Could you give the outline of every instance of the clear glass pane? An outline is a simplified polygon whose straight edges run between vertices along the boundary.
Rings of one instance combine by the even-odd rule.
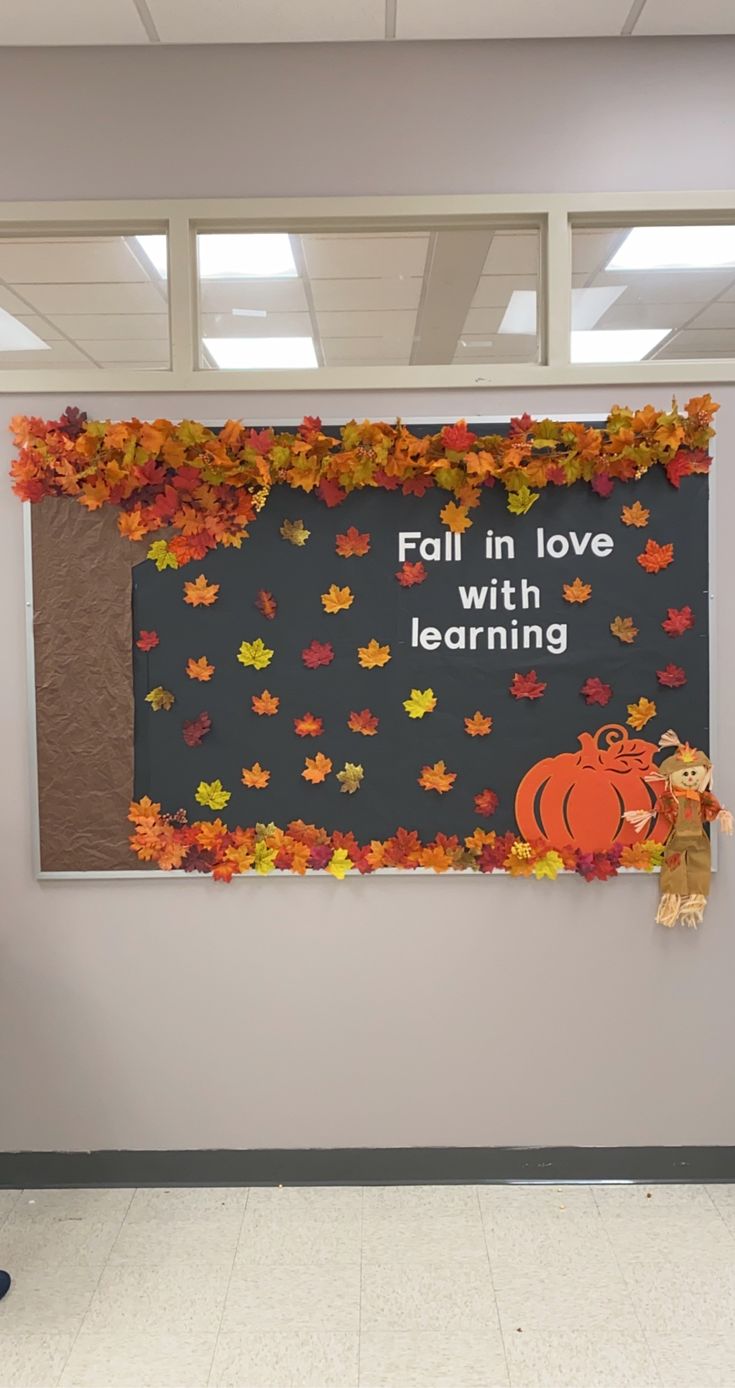
[[[201,367],[208,369],[268,369],[532,362],[539,360],[538,300],[540,277],[540,236],[538,230],[487,227],[331,233],[198,233],[198,261]]]
[[[16,237],[0,239],[0,371],[7,369],[167,369],[171,365],[167,284],[167,248],[165,235],[73,236],[60,237]]]
[[[578,227],[573,230],[572,362],[711,359],[735,357],[735,225],[630,226],[622,228]]]

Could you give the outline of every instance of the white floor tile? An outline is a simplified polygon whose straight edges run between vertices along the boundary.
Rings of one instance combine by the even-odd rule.
[[[103,1272],[83,1324],[84,1331],[113,1335],[127,1335],[132,1329],[152,1335],[167,1334],[193,1337],[215,1333],[220,1325],[230,1270],[205,1264],[198,1266],[174,1262],[166,1266],[109,1265]]]
[[[120,1230],[120,1223],[97,1223],[79,1219],[75,1220],[31,1220],[16,1224],[6,1222],[2,1232],[2,1260],[9,1270],[32,1269],[42,1270],[67,1265],[103,1268]]]
[[[133,1200],[134,1191],[130,1189],[52,1189],[24,1190],[10,1212],[9,1223],[22,1223],[30,1221],[53,1220],[69,1221],[82,1219],[95,1223],[109,1223],[122,1222]]]
[[[360,1388],[504,1388],[508,1381],[505,1357],[497,1337],[483,1331],[364,1332],[361,1337],[360,1356]]]
[[[512,1388],[660,1388],[660,1379],[642,1332],[606,1331],[595,1333],[583,1330],[553,1331],[526,1330],[521,1332],[511,1332],[506,1335],[506,1347]]]
[[[302,1330],[283,1331],[246,1331],[219,1335],[210,1381],[214,1388],[356,1388],[358,1380],[358,1339],[356,1334]]]
[[[648,1185],[602,1185],[594,1188],[594,1199],[604,1219],[628,1216],[633,1210],[638,1218],[691,1218],[696,1219],[713,1214],[713,1202],[705,1186],[652,1184]]]
[[[56,1388],[62,1371],[73,1344],[74,1336],[69,1334],[29,1334],[8,1332],[3,1334],[0,1344],[0,1388]]]
[[[311,1263],[337,1263],[360,1264],[361,1220],[359,1214],[350,1213],[330,1217],[292,1212],[270,1215],[261,1211],[251,1213],[248,1209],[243,1220],[235,1267],[238,1271],[252,1263],[269,1263],[274,1265],[305,1266]]]
[[[194,1337],[140,1334],[132,1328],[124,1334],[110,1335],[82,1332],[76,1341],[60,1381],[60,1388],[207,1388],[216,1342],[216,1335]]]
[[[487,1251],[482,1222],[478,1211],[474,1215],[442,1216],[415,1214],[398,1214],[394,1216],[365,1216],[363,1220],[363,1261],[369,1263],[395,1263],[436,1262],[440,1260],[486,1259]]]
[[[127,1216],[127,1222],[150,1221],[222,1221],[230,1220],[239,1221],[245,1208],[249,1193],[246,1188],[173,1188],[139,1189],[132,1200]]]
[[[12,1283],[10,1291],[0,1303],[0,1344],[5,1333],[25,1332],[30,1333],[64,1332],[75,1333],[79,1330],[99,1280],[100,1269],[69,1265],[56,1267],[50,1262],[42,1267],[25,1268],[11,1267]],[[0,1366],[3,1359],[0,1350]]]
[[[488,1185],[477,1187],[479,1203],[486,1227],[491,1228],[497,1225],[502,1227],[515,1226],[525,1221],[550,1221],[556,1226],[582,1220],[596,1220],[599,1214],[591,1187],[574,1185],[564,1186],[540,1185],[512,1186]]]
[[[638,1218],[632,1215],[608,1221],[605,1227],[616,1256],[623,1264],[629,1259],[647,1256],[692,1265],[710,1264],[714,1257],[735,1260],[735,1240],[727,1225],[715,1211],[714,1216],[703,1215],[701,1219],[681,1218],[676,1214],[669,1218]]]
[[[699,1335],[682,1333],[665,1336],[648,1333],[648,1340],[654,1360],[658,1367],[662,1384],[667,1388],[731,1388],[735,1381],[735,1331],[723,1334],[704,1333]]]
[[[228,1219],[223,1221],[159,1220],[125,1222],[110,1253],[109,1265],[124,1263],[139,1263],[145,1265],[167,1264],[178,1259],[187,1264],[202,1264],[231,1267],[235,1256],[240,1229],[240,1220]]]
[[[498,1318],[488,1260],[474,1259],[467,1261],[406,1264],[390,1263],[386,1265],[364,1264],[362,1274],[361,1322],[362,1331],[451,1331],[469,1329],[492,1331],[499,1336]]]
[[[695,1335],[708,1332],[727,1335],[735,1324],[735,1256],[713,1253],[709,1262],[694,1265],[686,1260],[674,1262],[668,1257],[657,1258],[644,1255],[627,1258],[622,1266],[634,1305],[647,1333],[676,1336],[685,1329]]]
[[[20,1197],[21,1193],[19,1190],[4,1189],[0,1189],[0,1227],[5,1222]]]
[[[715,1207],[732,1232],[735,1233],[735,1184],[710,1185],[706,1189]]]
[[[638,1328],[631,1295],[621,1272],[612,1257],[598,1260],[565,1255],[563,1249],[557,1258],[550,1256],[535,1263],[524,1257],[492,1260],[492,1273],[503,1334],[534,1329],[616,1328],[621,1330]]]
[[[301,1267],[252,1263],[233,1274],[228,1293],[222,1325],[222,1333],[250,1330],[283,1330],[301,1327],[324,1331],[358,1331],[360,1319],[360,1270],[358,1264],[313,1264]]]
[[[363,1206],[365,1217],[407,1216],[457,1216],[474,1217],[478,1209],[477,1189],[468,1185],[406,1186],[368,1187],[364,1189]]]
[[[248,1212],[278,1217],[282,1216],[317,1217],[330,1219],[347,1215],[359,1217],[363,1203],[363,1193],[361,1188],[332,1186],[322,1187],[280,1187],[251,1187],[248,1198]]]

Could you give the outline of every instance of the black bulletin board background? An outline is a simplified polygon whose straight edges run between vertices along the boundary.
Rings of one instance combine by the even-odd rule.
[[[644,696],[655,700],[659,712],[642,733],[628,733],[654,742],[669,725],[698,747],[709,742],[708,629],[708,478],[688,477],[677,492],[657,467],[638,483],[616,486],[611,498],[601,499],[586,485],[546,488],[527,516],[511,516],[501,487],[486,489],[464,537],[462,563],[426,563],[430,577],[419,586],[403,590],[396,581],[399,530],[446,535],[438,513],[449,497],[432,489],[422,498],[366,488],[334,508],[291,488],[275,487],[240,551],[221,548],[175,572],[144,562],[133,570],[133,627],[157,630],[161,644],[148,654],[134,649],[136,798],[147,793],[170,813],[183,806],[192,820],[216,817],[193,799],[198,782],[218,778],[233,795],[221,816],[230,826],[300,818],[328,829],[352,830],[360,841],[389,837],[400,824],[429,840],[438,832],[466,835],[477,826],[514,830],[513,798],[522,775],[541,757],[577,749],[578,734],[627,719],[627,705]],[[422,626],[485,625],[567,622],[568,649],[558,656],[545,650],[463,651],[411,649],[411,620],[415,615]],[[457,591],[458,583],[484,585],[494,576],[540,585],[540,610],[464,612]],[[551,533],[609,532],[616,543],[610,557],[536,558],[536,527]],[[675,545],[675,561],[659,574],[647,574],[635,560],[649,537]],[[446,795],[424,792],[416,782],[423,766],[442,759],[458,777]],[[216,604],[193,609],[183,602],[183,583],[201,573],[221,586]],[[515,700],[507,691],[514,672],[533,668],[548,685],[542,700]],[[335,554],[335,535],[353,525],[372,536],[369,555],[345,559]],[[276,652],[267,670],[246,669],[235,659],[241,642],[258,637]],[[410,720],[401,706],[413,687],[434,689],[438,708],[421,720]],[[383,669],[363,670],[355,650],[373,638],[391,645],[392,659]],[[694,608],[694,629],[673,640],[660,627],[668,606]],[[333,583],[350,586],[356,598],[348,612],[325,614],[319,596]],[[515,537],[516,561],[484,559],[486,529]],[[320,749],[333,760],[333,774],[315,787],[302,780],[304,759]],[[315,671],[304,668],[300,652],[314,639],[333,643],[336,659]],[[585,678],[596,675],[614,687],[607,707],[588,706],[578,692]],[[180,727],[206,708],[213,728],[200,747],[186,747]],[[360,792],[343,795],[334,774],[347,761],[362,763],[366,775]],[[381,719],[377,736],[364,737],[346,728],[349,713],[367,707]],[[241,768],[256,761],[271,771],[270,786],[257,792],[241,786]],[[296,548],[278,535],[283,520],[300,518],[312,533],[306,547]],[[671,661],[686,668],[688,683],[674,691],[659,686],[655,671]],[[637,499],[652,512],[646,530],[623,526],[619,510]],[[640,634],[634,646],[622,645],[608,630],[617,615],[632,616]],[[292,719],[308,711],[324,718],[325,732],[318,738],[297,737]],[[500,808],[490,821],[477,816],[472,797],[487,787],[499,794]],[[478,709],[495,720],[490,737],[469,738],[462,721]],[[582,606],[563,601],[562,586],[578,577],[592,584],[592,598]],[[278,716],[256,716],[249,699],[266,688],[281,698]],[[203,655],[217,667],[209,684],[185,676],[186,659]],[[172,711],[153,713],[144,695],[161,684],[177,697]],[[252,604],[260,588],[271,590],[279,604],[276,620],[266,621]]]

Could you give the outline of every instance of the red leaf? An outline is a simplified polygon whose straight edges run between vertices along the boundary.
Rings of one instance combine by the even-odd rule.
[[[466,452],[476,440],[477,435],[468,429],[464,420],[460,420],[452,426],[445,426],[441,433],[441,442],[446,450],[459,453]]]
[[[246,440],[247,445],[252,448],[261,456],[266,456],[274,444],[275,440],[272,430],[268,429],[260,431],[250,430]]]
[[[330,664],[334,658],[334,649],[330,642],[322,643],[314,640],[302,652],[302,661],[307,668],[314,669]]]
[[[686,672],[683,668],[672,663],[668,663],[663,669],[657,670],[657,678],[659,683],[663,686],[671,688],[679,688],[687,682]]]
[[[705,449],[691,449],[680,448],[674,456],[665,466],[666,475],[668,480],[674,487],[678,488],[683,477],[698,473],[707,473],[711,465],[711,457]]]
[[[322,428],[322,421],[320,417],[305,416],[298,430],[299,434],[302,438],[307,439],[311,435],[320,433]]]
[[[176,488],[168,483],[163,490],[157,495],[151,504],[151,510],[161,519],[170,519],[179,508],[181,504],[181,498]]]
[[[274,619],[276,615],[278,605],[272,594],[266,590],[259,590],[253,606],[266,618],[270,620]]]
[[[490,789],[486,789],[474,796],[474,804],[476,813],[484,817],[490,817],[497,809],[499,803],[499,799],[496,793]]]
[[[513,437],[527,433],[531,428],[533,424],[533,419],[526,411],[518,417],[511,417],[509,424],[509,436]]]
[[[406,588],[422,583],[428,577],[428,573],[422,561],[411,563],[405,561],[400,569],[396,572],[395,576],[400,585]]]
[[[602,497],[605,498],[609,497],[614,488],[614,482],[607,473],[600,473],[593,477],[591,484],[592,490]]]
[[[538,681],[535,669],[525,674],[515,673],[509,689],[510,694],[517,699],[526,698],[533,700],[542,697],[548,684]]]
[[[679,636],[694,626],[694,617],[691,607],[687,605],[680,609],[672,608],[667,608],[667,618],[660,624],[669,637]]]
[[[337,534],[335,545],[336,552],[340,557],[363,556],[369,552],[371,538],[369,532],[361,533],[354,525],[349,527],[346,532]]]
[[[293,719],[294,730],[298,736],[303,737],[311,736],[314,737],[319,736],[323,731],[323,719],[308,712],[301,716],[297,717]]]
[[[370,709],[366,708],[359,712],[353,711],[350,714],[347,725],[350,730],[367,736],[371,736],[375,734],[379,724],[379,720],[377,716],[373,715]]]
[[[403,495],[415,495],[421,498],[434,485],[433,478],[423,475],[417,475],[417,476],[406,478],[402,485],[402,491]]]
[[[182,735],[187,746],[192,747],[200,745],[203,739],[211,729],[211,719],[207,711],[202,711],[196,719],[183,722]]]
[[[159,644],[159,636],[155,630],[149,630],[141,629],[135,645],[142,651],[149,651],[154,648]]]
[[[377,469],[373,476],[373,482],[375,486],[389,491],[393,491],[397,489],[399,485],[399,479],[396,475],[387,473],[381,469]]]
[[[661,544],[649,538],[643,552],[637,556],[637,562],[647,573],[657,573],[670,565],[674,558],[674,543],[667,543]]]
[[[612,696],[613,691],[612,686],[601,681],[599,677],[589,677],[582,686],[579,692],[583,695],[588,705],[598,704],[603,706],[607,704]]]
[[[347,494],[337,483],[329,479],[325,478],[318,484],[317,493],[321,500],[330,508],[339,505],[345,498]]]

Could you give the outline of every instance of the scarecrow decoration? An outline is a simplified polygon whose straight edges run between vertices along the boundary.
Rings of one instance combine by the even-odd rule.
[[[669,928],[679,922],[694,928],[702,921],[709,891],[711,867],[711,846],[705,824],[718,821],[723,832],[731,834],[733,830],[733,815],[721,806],[709,789],[712,776],[712,763],[705,753],[680,741],[676,733],[669,729],[660,739],[659,747],[675,749],[658,768],[655,779],[662,778],[665,784],[659,794],[654,810],[627,810],[624,816],[640,833],[657,814],[671,826],[664,847],[664,856],[660,876],[660,902],[655,921]]]

